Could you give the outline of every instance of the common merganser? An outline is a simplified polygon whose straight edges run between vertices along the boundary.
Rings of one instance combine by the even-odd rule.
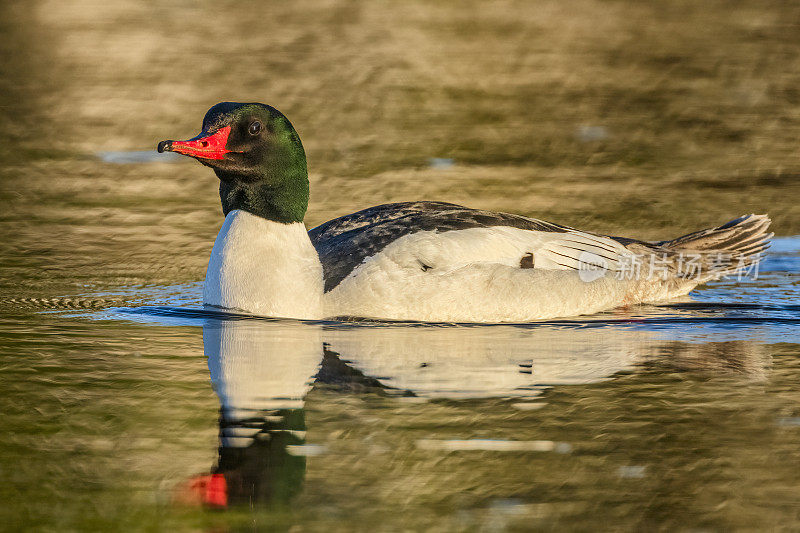
[[[499,322],[522,321],[587,314],[631,304],[661,301],[686,294],[699,284],[755,266],[769,243],[767,215],[746,215],[722,225],[666,241],[652,242],[602,235],[513,214],[485,211],[442,202],[420,201],[380,205],[332,220],[307,232],[303,222],[309,199],[309,183],[305,153],[299,136],[288,119],[274,107],[258,103],[223,102],[213,106],[205,115],[200,135],[185,141],[161,140],[157,149],[186,155],[213,169],[220,180],[220,194],[225,220],[213,246],[204,285],[204,305],[264,316],[309,319],[349,316],[384,319],[442,322]]]

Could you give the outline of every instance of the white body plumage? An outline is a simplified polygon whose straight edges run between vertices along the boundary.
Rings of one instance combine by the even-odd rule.
[[[661,280],[646,281],[618,279],[612,269],[600,276],[569,268],[580,264],[559,254],[567,235],[571,246],[582,246],[585,251],[571,253],[587,261],[598,258],[592,252],[591,242],[600,242],[618,256],[631,253],[613,240],[579,233],[555,233],[504,227],[489,227],[443,232],[421,231],[397,239],[377,254],[368,258],[324,297],[325,315],[375,317],[405,320],[460,322],[495,322],[526,321],[591,313],[630,303],[666,298],[671,291]],[[534,268],[521,268],[519,260],[530,253]],[[571,264],[565,267],[556,260]]]
[[[271,221],[245,211],[233,210],[227,215],[211,254],[204,291],[205,304],[264,316],[309,319],[346,316],[439,322],[517,322],[593,313],[624,305],[663,300],[686,294],[695,286],[724,272],[688,278],[673,268],[663,275],[620,276],[624,260],[636,254],[676,253],[694,244],[706,245],[727,240],[731,250],[761,250],[771,235],[765,232],[769,218],[753,215],[737,220],[735,224],[692,234],[664,245],[622,244],[612,238],[569,229],[562,231],[538,231],[502,226],[482,227],[448,231],[426,230],[409,233],[392,241],[356,265],[334,288],[324,293],[323,266],[302,222],[287,224]],[[603,264],[604,271],[586,272],[590,264]],[[746,230],[750,238],[729,240]],[[699,248],[705,254],[723,248]]]
[[[523,321],[591,313],[621,305],[670,297],[676,294],[675,286],[659,280],[618,280],[611,271],[590,281],[580,271],[571,269],[553,260],[568,261],[559,253],[566,242],[590,250],[593,243],[601,243],[621,255],[629,251],[611,239],[580,233],[553,233],[504,227],[474,228],[449,232],[421,231],[399,238],[359,265],[330,292],[323,294],[323,267],[302,223],[284,224],[267,220],[244,211],[235,210],[228,214],[213,247],[204,289],[204,304],[265,316],[310,319],[339,316],[353,316],[401,320],[482,322]],[[520,257],[532,253],[534,268],[520,268]]]
[[[214,244],[206,274],[203,299],[205,304],[264,316],[309,319],[318,319],[323,317],[322,297],[323,285],[322,266],[316,251],[309,239],[305,226],[302,222],[287,224],[271,221],[242,210],[233,210],[227,215]]]

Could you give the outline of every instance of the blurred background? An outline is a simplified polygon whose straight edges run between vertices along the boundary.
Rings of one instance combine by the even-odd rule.
[[[379,203],[425,199],[518,213],[598,232],[662,240],[753,212],[771,214],[778,236],[800,234],[800,3],[786,0],[727,0],[642,2],[633,0],[449,1],[239,1],[5,0],[0,3],[0,361],[5,376],[0,407],[6,418],[0,450],[2,525],[56,530],[197,528],[219,531],[252,527],[254,517],[193,514],[169,503],[173,489],[217,462],[218,400],[212,391],[197,322],[155,328],[98,315],[64,318],[64,311],[96,311],[154,301],[196,305],[211,245],[222,220],[215,175],[192,160],[154,153],[158,140],[193,138],[208,107],[222,100],[264,102],[284,111],[299,132],[307,152],[312,190],[307,226]],[[499,401],[436,404],[421,412],[416,404],[314,388],[308,410],[309,442],[322,441],[340,454],[310,460],[301,512],[309,530],[338,528],[347,518],[371,529],[501,530],[561,526],[589,530],[606,521],[631,529],[691,526],[713,530],[786,526],[797,520],[798,346],[785,341],[796,334],[797,265],[797,242],[787,240],[767,277],[742,298],[783,305],[785,328],[762,342],[714,333],[690,345],[681,330],[645,346],[610,335],[608,352],[636,354],[596,374],[623,376],[599,386],[585,385],[559,389],[548,397],[549,408],[519,410]],[[439,430],[451,435],[573,442],[573,455],[432,456],[413,447]],[[575,345],[571,334],[555,343],[523,336],[520,346],[568,346],[554,352],[573,362],[597,342],[594,336]],[[411,346],[417,337],[397,335],[369,353],[391,354],[385,346]],[[293,523],[286,510],[259,517],[261,527]],[[717,295],[732,300],[744,289],[727,285]]]
[[[302,1],[289,4],[252,1],[103,2],[74,0],[6,2],[2,24],[2,114],[3,192],[30,186],[24,198],[8,201],[12,210],[35,195],[61,193],[75,198],[120,201],[136,196],[150,204],[192,198],[170,207],[183,213],[202,208],[206,219],[216,225],[216,181],[210,172],[187,160],[169,167],[101,164],[96,157],[102,152],[152,149],[159,139],[193,137],[206,110],[217,101],[260,101],[279,108],[293,121],[308,151],[313,196],[308,221],[311,226],[338,215],[381,202],[424,198],[446,200],[483,208],[512,211],[596,230],[659,238],[723,221],[747,212],[770,212],[778,234],[797,234],[800,119],[800,5],[784,1],[639,2],[615,0],[513,2],[395,2]],[[46,172],[45,184],[33,184]]]

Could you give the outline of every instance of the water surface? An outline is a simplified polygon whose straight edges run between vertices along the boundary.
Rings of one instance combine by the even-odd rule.
[[[0,328],[4,385],[1,401],[7,427],[1,446],[4,498],[16,505],[4,511],[17,526],[66,528],[267,527],[414,529],[469,529],[590,528],[600,520],[613,520],[622,529],[691,524],[716,529],[778,526],[795,519],[800,415],[798,394],[800,310],[797,305],[800,238],[778,239],[757,280],[716,282],[695,292],[688,301],[662,306],[642,306],[572,319],[508,325],[436,325],[365,322],[316,322],[236,317],[201,310],[199,284],[139,287],[46,300],[4,301]]]

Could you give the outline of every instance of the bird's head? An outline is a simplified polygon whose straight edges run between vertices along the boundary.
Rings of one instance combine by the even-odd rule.
[[[262,217],[282,222],[297,222],[302,220],[307,207],[309,191],[305,153],[299,136],[290,122],[280,111],[268,105],[257,103],[222,102],[211,107],[203,118],[201,133],[186,141],[165,140],[158,143],[157,150],[161,152],[169,151],[186,155],[213,169],[220,180],[220,193],[225,214],[234,209],[244,209]]]

